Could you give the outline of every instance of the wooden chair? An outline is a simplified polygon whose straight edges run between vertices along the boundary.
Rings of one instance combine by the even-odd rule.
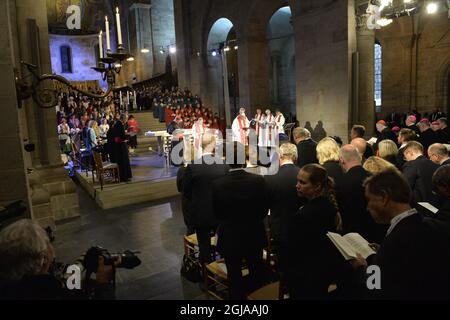
[[[248,295],[248,300],[279,300],[283,298],[283,294],[280,292],[281,290],[280,282],[275,282],[267,285],[255,291]]]
[[[96,173],[100,183],[101,189],[103,191],[104,177],[106,174],[110,174],[114,177],[114,181],[119,182],[120,180],[120,174],[118,164],[114,163],[104,162],[102,160],[101,154],[95,151],[93,151],[93,156],[95,164]]]
[[[204,288],[207,294],[208,298],[211,296],[217,299],[222,300],[226,299],[227,297],[229,285],[228,286],[227,273],[226,267],[223,259],[221,259],[204,266],[204,273],[203,271],[204,279]],[[249,274],[248,268],[243,268],[242,271],[242,276],[246,278]]]

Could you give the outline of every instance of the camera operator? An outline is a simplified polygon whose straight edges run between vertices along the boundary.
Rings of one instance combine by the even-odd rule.
[[[8,226],[0,231],[0,299],[13,300],[34,300],[87,299],[88,297],[79,290],[70,290],[65,288],[63,280],[58,278],[50,271],[56,255],[45,230],[36,222],[26,219],[22,219]],[[114,286],[112,282],[114,275],[114,266],[104,264],[104,258],[99,255],[93,299],[114,299]],[[115,263],[121,264],[120,257]]]

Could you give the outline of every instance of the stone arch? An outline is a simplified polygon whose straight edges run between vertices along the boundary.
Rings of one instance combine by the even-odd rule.
[[[230,32],[234,27],[234,23],[229,19],[225,17],[221,17],[214,22],[209,29],[206,45],[205,55],[206,71],[207,69],[206,75],[207,79],[206,84],[207,90],[207,94],[204,99],[206,103],[218,112],[221,117],[226,115],[225,109],[224,84],[224,65],[222,59],[221,53],[222,44],[227,41]]]
[[[295,54],[295,40],[294,29],[292,23],[292,12],[290,6],[284,6],[275,11],[270,18],[267,25],[266,37],[268,50],[268,76],[270,89],[271,107],[280,109],[283,114],[287,115],[290,113],[295,114],[296,109],[295,102],[295,89],[293,93],[294,98],[291,99],[292,82],[295,88],[295,71],[290,69],[290,65]]]

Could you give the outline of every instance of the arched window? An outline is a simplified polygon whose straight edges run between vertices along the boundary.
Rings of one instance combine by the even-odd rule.
[[[380,43],[376,42],[374,47],[375,53],[375,62],[374,66],[375,70],[374,75],[375,73],[374,85],[375,83],[374,94],[374,98],[376,106],[376,111],[379,112],[381,111],[382,99],[382,48]]]
[[[61,65],[62,73],[72,73],[72,65],[71,48],[68,46],[62,46],[60,47]]]

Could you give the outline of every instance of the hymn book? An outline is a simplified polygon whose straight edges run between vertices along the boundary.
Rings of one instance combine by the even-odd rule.
[[[336,233],[328,232],[327,235],[347,261],[356,258],[356,254],[359,253],[365,260],[369,256],[376,253],[372,248],[370,248],[369,244],[362,236],[357,233],[349,233],[343,236]]]

